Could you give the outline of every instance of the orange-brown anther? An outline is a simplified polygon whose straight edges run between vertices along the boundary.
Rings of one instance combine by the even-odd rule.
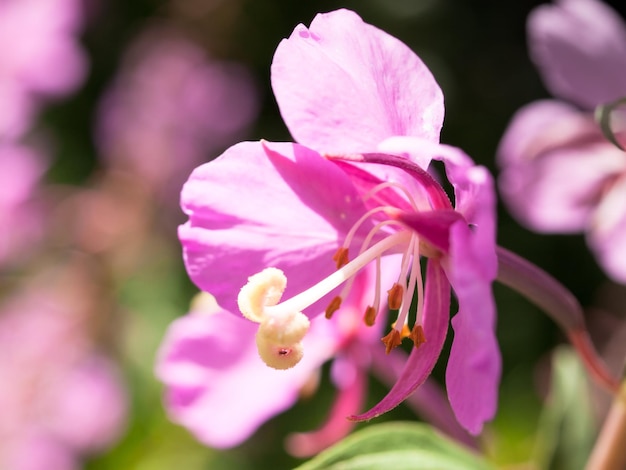
[[[393,310],[397,310],[401,307],[403,298],[404,290],[403,286],[395,282],[391,289],[388,290],[388,303],[389,309]]]
[[[335,296],[328,306],[325,311],[325,318],[330,319],[334,313],[335,312],[340,308],[342,302],[342,298],[339,296]]]
[[[409,336],[414,343],[416,348],[418,348],[427,341],[426,340],[426,339],[422,325],[416,324],[411,332]]]
[[[388,355],[391,351],[393,349],[401,344],[402,340],[400,333],[394,327],[390,333],[380,340],[385,344],[386,348],[386,352]]]
[[[365,311],[364,317],[364,321],[367,326],[372,326],[374,325],[377,314],[377,310],[372,306],[368,306]]]
[[[349,262],[348,250],[349,249],[344,247],[340,247],[333,256],[332,258],[336,263],[337,270],[344,266]]]

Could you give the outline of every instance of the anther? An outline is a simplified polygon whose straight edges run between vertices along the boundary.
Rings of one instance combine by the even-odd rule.
[[[422,325],[416,324],[415,324],[409,336],[410,338],[414,343],[416,348],[418,348],[427,341],[426,340],[426,339]]]
[[[374,325],[377,314],[377,309],[372,306],[368,306],[365,311],[364,317],[364,321],[366,325],[370,327]]]
[[[349,262],[349,257],[348,248],[342,247],[340,247],[332,257],[333,261],[335,261],[337,269],[339,269],[344,266]]]
[[[380,340],[386,345],[386,353],[389,354],[392,350],[400,345],[402,341],[401,335],[399,331],[394,328],[389,333]]]
[[[389,309],[393,310],[397,310],[401,307],[403,298],[404,290],[403,286],[395,282],[391,289],[388,290],[388,303]]]
[[[334,313],[335,312],[340,308],[342,301],[342,297],[340,296],[335,296],[327,307],[325,311],[325,315],[326,319],[330,319]]]

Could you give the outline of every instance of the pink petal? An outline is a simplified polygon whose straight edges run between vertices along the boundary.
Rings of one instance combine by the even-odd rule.
[[[441,352],[447,334],[450,302],[450,286],[447,281],[438,260],[431,259],[428,263],[426,276],[425,297],[423,324],[426,339],[426,343],[411,352],[401,375],[388,394],[376,405],[368,411],[350,418],[357,421],[362,421],[374,418],[396,407],[420,386],[430,374]]]
[[[624,211],[624,204],[626,200],[626,178],[622,177],[614,183],[603,197],[592,218],[588,234],[588,242],[595,253],[601,265],[610,277],[619,283],[626,284],[626,211]]]
[[[459,311],[452,321],[455,333],[446,373],[446,384],[451,405],[460,424],[473,434],[480,434],[484,422],[493,418],[497,408],[497,395],[501,369],[501,360],[495,333],[496,312],[491,286],[496,274],[492,268],[490,258],[495,245],[485,243],[480,237],[463,223],[459,222],[451,228],[451,247],[450,258],[446,260],[446,272],[458,299]]]
[[[547,87],[556,96],[569,100],[588,109],[592,109],[599,104],[617,99],[626,95],[626,26],[617,13],[601,1],[593,0],[558,0],[555,5],[541,5],[529,15],[527,26],[531,56],[537,64]]]
[[[626,155],[603,138],[591,117],[561,103],[550,101],[542,101],[525,106],[515,115],[501,142],[498,153],[499,161],[503,169],[499,179],[499,184],[504,200],[521,223],[536,231],[564,233],[581,231],[586,227],[607,182],[616,175],[626,171]]]
[[[444,113],[442,92],[427,67],[404,43],[365,22],[354,12],[343,9],[316,16],[308,29],[303,25],[297,26],[291,36],[280,43],[275,54],[271,71],[273,88],[283,117],[292,135],[297,141],[323,152],[343,153],[373,151],[379,142],[394,135],[414,135],[438,142]]]
[[[403,213],[397,218],[409,227],[417,232],[423,240],[427,242],[443,252],[447,254],[449,247],[449,232],[452,225],[460,220],[464,220],[462,215],[458,212],[454,210],[443,210]]]
[[[228,149],[221,157],[196,169],[184,187],[182,193],[182,208],[189,216],[189,221],[179,228],[179,236],[183,245],[185,262],[190,276],[197,285],[215,296],[222,307],[233,312],[238,311],[236,304],[237,293],[250,276],[270,266],[282,269],[289,280],[284,298],[288,298],[334,272],[335,266],[332,256],[351,227],[365,211],[358,194],[347,176],[333,164],[309,149],[296,144],[274,144],[254,142],[244,142]],[[319,313],[326,305],[319,304],[309,310],[310,316]]]
[[[452,411],[445,391],[431,376],[405,400],[406,405],[414,411],[420,417],[454,439],[471,447],[476,447],[476,440],[469,435],[465,429],[461,428]],[[382,348],[378,348],[372,353],[373,361],[372,369],[374,376],[390,387],[396,382],[401,375],[408,356],[398,348],[387,355]]]
[[[258,326],[221,309],[214,314],[192,313],[172,323],[160,348],[157,361],[156,374],[167,387],[166,406],[172,420],[186,427],[202,442],[212,447],[225,448],[237,445],[244,441],[264,422],[291,406],[297,399],[299,391],[318,367],[335,353],[335,339],[327,321],[323,318],[312,322],[311,328],[304,341],[305,352],[302,361],[292,369],[279,371],[267,367],[258,356],[254,337]]]

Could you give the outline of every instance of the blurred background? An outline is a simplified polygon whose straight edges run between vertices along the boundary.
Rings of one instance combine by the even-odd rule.
[[[494,161],[497,145],[511,116],[522,105],[548,95],[526,51],[525,17],[541,1],[437,0],[280,1],[276,0],[5,0],[0,3],[0,103],[0,407],[4,410],[0,418],[0,461],[9,469],[54,469],[181,469],[293,467],[300,461],[286,454],[282,441],[288,433],[317,427],[331,404],[327,373],[317,394],[265,424],[247,443],[220,452],[200,445],[185,430],[169,422],[162,406],[162,386],[153,375],[156,351],[170,321],[187,312],[196,291],[185,272],[175,231],[184,218],[178,207],[179,191],[191,170],[240,140],[291,140],[279,114],[269,83],[269,69],[276,46],[299,23],[309,24],[315,14],[343,7],[355,10],[365,20],[407,43],[428,65],[444,91],[447,111],[441,141],[463,148],[475,160],[497,173]],[[499,315],[498,334],[505,362],[499,415],[485,433],[490,458],[507,468],[532,468],[549,376],[550,354],[565,340],[553,323],[531,304],[502,286],[495,286]],[[612,356],[619,320],[625,316],[626,288],[608,281],[587,248],[583,236],[541,236],[523,229],[500,207],[498,243],[534,261],[569,287],[588,310],[592,333],[609,361],[624,359]],[[379,420],[419,419],[401,406]],[[371,405],[383,396],[386,388],[373,381],[369,401]],[[600,393],[591,413],[600,416],[607,403]],[[582,441],[589,447],[596,429],[592,426]],[[607,1],[624,15],[623,1]],[[442,379],[443,366],[434,371]]]

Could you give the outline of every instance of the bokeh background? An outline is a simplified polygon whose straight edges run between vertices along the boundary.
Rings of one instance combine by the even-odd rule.
[[[0,388],[17,390],[7,406],[27,408],[54,384],[71,403],[73,386],[66,376],[80,357],[106,361],[106,380],[113,389],[110,396],[86,405],[84,420],[112,421],[107,429],[84,427],[96,435],[91,443],[76,445],[76,469],[220,469],[291,468],[300,461],[286,454],[282,442],[287,433],[315,428],[324,417],[332,399],[326,375],[317,394],[264,425],[246,444],[221,452],[201,446],[184,430],[168,421],[162,406],[162,387],[153,375],[155,354],[169,322],[186,312],[196,290],[185,274],[175,228],[185,219],[177,207],[180,187],[191,170],[240,140],[291,140],[279,114],[269,84],[269,69],[276,46],[299,23],[308,24],[315,14],[343,7],[355,10],[362,18],[404,41],[427,63],[444,91],[447,111],[441,141],[460,147],[496,174],[495,157],[498,142],[512,114],[525,103],[549,96],[526,52],[525,17],[541,1],[461,0],[356,0],[352,1],[220,0],[82,0],[5,0],[0,6],[0,37],[7,64],[13,55],[25,58],[46,47],[36,44],[21,54],[18,46],[45,32],[27,13],[9,18],[11,3],[43,8],[41,4],[60,4],[42,22],[49,25],[60,10],[65,12],[62,31],[41,40],[48,45],[62,36],[75,45],[48,58],[27,90],[0,89],[0,98],[7,103],[13,94],[24,93],[24,103],[2,108],[26,110],[22,121],[0,128],[0,153],[22,152],[26,169],[11,166],[12,157],[0,157],[0,198],[7,194],[0,218],[6,239],[0,239],[0,320],[7,341],[0,344]],[[504,358],[500,411],[485,435],[491,459],[509,468],[530,468],[548,385],[550,354],[565,340],[553,323],[531,304],[502,286],[495,286],[499,315],[498,334]],[[543,267],[573,291],[587,309],[593,334],[602,350],[609,354],[625,312],[626,289],[607,280],[580,236],[540,236],[521,227],[499,207],[498,242]],[[67,367],[43,380],[37,370],[57,369],[65,362],[52,354],[71,345]],[[56,312],[71,312],[71,326],[47,325]],[[419,419],[402,406],[380,419]],[[373,405],[386,389],[373,381],[370,396]],[[30,354],[20,352],[51,341],[50,348]],[[11,70],[0,56],[0,82]],[[599,394],[593,408],[601,416],[605,400]],[[623,1],[606,2],[625,15]],[[15,419],[25,428],[31,411]],[[0,434],[14,429],[0,423]],[[596,430],[590,428],[587,446]],[[11,446],[0,444],[0,454]],[[442,367],[434,372],[441,379]]]

